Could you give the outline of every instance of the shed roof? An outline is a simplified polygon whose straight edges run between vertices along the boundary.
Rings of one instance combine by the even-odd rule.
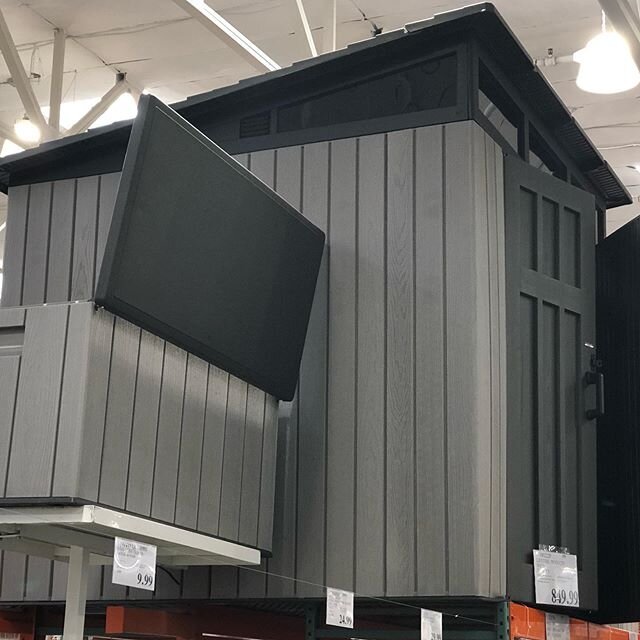
[[[325,87],[335,73],[338,78],[349,68],[356,70],[372,64],[382,69],[391,59],[395,65],[399,58],[415,56],[416,45],[427,45],[436,40],[464,37],[476,39],[497,62],[520,92],[523,98],[591,183],[609,208],[628,204],[632,201],[627,190],[580,126],[500,15],[492,3],[481,3],[453,11],[438,14],[433,17],[349,46],[341,50],[301,61],[283,69],[246,79],[232,85],[194,96],[172,106],[183,116],[200,129],[220,118],[220,114],[234,105],[252,103],[254,110],[263,97],[290,91],[291,87],[323,80]],[[121,167],[131,127],[129,121],[95,129],[86,133],[51,141],[0,161],[0,190],[6,192],[10,185],[36,181],[38,174],[46,173],[51,177],[67,177],[118,171]]]

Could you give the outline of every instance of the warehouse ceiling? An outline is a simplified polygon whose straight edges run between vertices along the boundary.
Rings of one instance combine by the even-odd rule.
[[[27,71],[32,74],[32,85],[41,105],[48,105],[54,27],[67,31],[63,100],[73,121],[114,84],[116,72],[126,72],[129,83],[139,90],[149,90],[167,103],[232,83],[257,72],[249,63],[169,0],[0,0],[1,7]],[[609,232],[640,212],[640,173],[628,165],[640,164],[640,88],[613,96],[599,96],[582,92],[575,84],[578,66],[572,62],[544,68],[545,74],[633,195],[635,204],[609,212]],[[551,47],[557,56],[572,54],[600,30],[601,12],[597,0],[493,0],[533,58],[544,58]],[[282,67],[311,55],[295,0],[209,0],[209,4]],[[373,29],[387,31],[469,3],[458,0],[337,0],[337,47],[370,37]],[[0,121],[11,125],[24,112],[4,61],[0,58]],[[331,0],[303,0],[317,47],[324,51],[331,17]]]

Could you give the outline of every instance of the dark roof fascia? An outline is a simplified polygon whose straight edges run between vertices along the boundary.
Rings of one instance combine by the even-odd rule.
[[[358,72],[358,66],[377,61],[383,68],[406,52],[415,52],[415,47],[427,42],[429,46],[462,37],[478,39],[496,63],[518,88],[524,100],[559,141],[579,169],[594,183],[609,207],[631,203],[631,197],[505,22],[491,3],[483,3],[440,14],[426,20],[409,24],[404,28],[350,45],[344,49],[295,63],[289,67],[243,80],[236,84],[191,97],[172,106],[199,129],[242,106],[246,114],[247,104],[266,104],[271,100],[281,100],[284,94],[306,93],[315,82],[329,85],[336,73]],[[84,167],[84,175],[117,171],[122,162],[131,127],[129,122],[96,129],[83,134],[45,143],[36,148],[0,160],[0,190],[6,192],[9,186],[52,163],[59,163],[60,175],[68,174],[71,167]]]

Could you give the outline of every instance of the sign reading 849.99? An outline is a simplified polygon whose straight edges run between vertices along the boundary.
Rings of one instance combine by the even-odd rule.
[[[534,562],[535,590],[536,603],[560,606],[579,607],[578,573],[577,568],[577,557],[571,554],[559,553],[551,551],[533,550]]]

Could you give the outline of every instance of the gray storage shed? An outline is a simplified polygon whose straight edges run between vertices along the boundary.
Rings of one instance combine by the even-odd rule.
[[[314,59],[185,101],[175,108],[327,233],[328,244],[315,299],[296,397],[279,424],[272,555],[262,563],[267,575],[234,569],[187,569],[157,589],[156,599],[322,597],[318,584],[399,598],[443,596],[506,597],[533,603],[532,550],[542,544],[562,545],[578,555],[581,607],[597,607],[595,389],[585,383],[595,342],[594,248],[606,208],[629,203],[628,194],[490,3],[439,16]],[[0,164],[0,178],[10,197],[5,264],[4,313],[21,314],[10,307],[90,300],[130,126],[114,125],[27,151]],[[216,411],[227,409],[224,456],[230,447],[237,465],[225,464],[234,501],[204,508],[197,515],[207,521],[218,508],[234,522],[218,534],[236,539],[256,526],[256,512],[245,513],[240,493],[268,485],[275,405],[261,394],[175,352],[175,378],[193,375],[188,391],[220,382],[230,390]],[[2,601],[56,600],[60,595],[47,579],[36,595],[31,585],[50,567],[5,556]],[[204,484],[213,483],[219,468],[206,462],[219,453],[213,433],[202,451],[202,396],[194,391],[194,423],[182,421],[184,464],[196,461]],[[116,321],[112,355],[133,350],[154,358],[155,339]],[[130,417],[132,405],[159,404],[151,390],[124,384],[112,410]],[[128,485],[147,510],[154,482],[131,463]],[[270,492],[257,518],[260,547],[269,548]],[[117,601],[126,595],[96,578],[92,598]],[[260,482],[238,463],[263,455]],[[17,467],[9,465],[9,497],[22,487]],[[117,499],[127,498],[120,477],[105,482]],[[18,356],[0,363],[8,378],[17,377]],[[27,568],[26,591],[15,579],[18,563]],[[102,312],[78,306],[100,328]],[[144,428],[161,434],[161,423],[151,420]],[[132,362],[118,377],[136,378]],[[177,512],[184,508],[183,495],[173,494]],[[169,407],[189,405],[178,393]],[[7,416],[11,393],[0,409]]]

